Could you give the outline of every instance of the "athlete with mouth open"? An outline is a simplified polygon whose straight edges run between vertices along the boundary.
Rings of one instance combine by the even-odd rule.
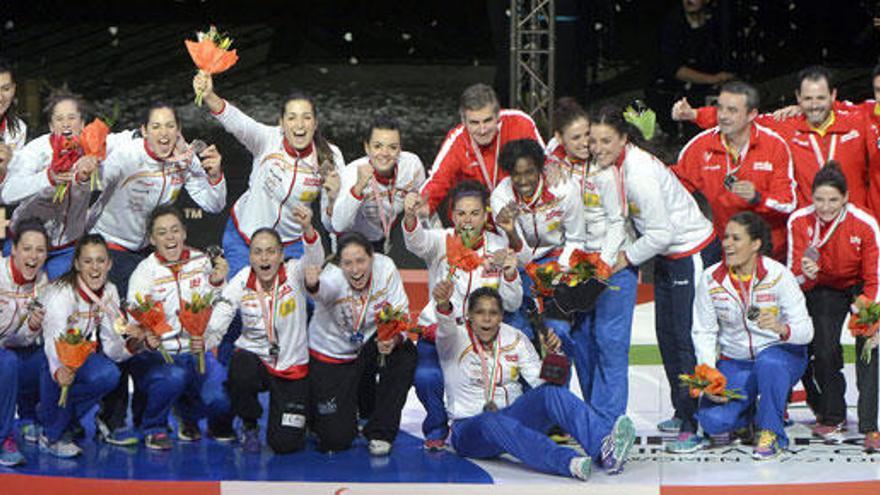
[[[360,406],[360,417],[368,420],[362,432],[369,442],[369,452],[375,456],[388,455],[399,429],[401,414],[412,381],[417,359],[415,345],[401,333],[386,340],[379,340],[377,333],[377,315],[386,304],[409,317],[409,304],[400,276],[393,260],[381,254],[374,254],[371,243],[360,233],[348,233],[338,238],[338,266],[330,265],[321,273],[318,269],[306,271],[306,286],[315,302],[315,312],[309,326],[310,378],[310,392],[313,431],[318,435],[318,449],[322,451],[339,451],[348,449],[358,432],[357,420]]]
[[[5,308],[0,314],[0,440],[0,466],[10,467],[24,463],[25,459],[18,449],[14,432],[16,405],[24,439],[33,442],[37,441],[36,410],[39,392],[39,372],[45,361],[45,355],[38,343],[46,311],[37,301],[49,281],[42,269],[47,256],[48,238],[43,225],[36,221],[26,221],[21,223],[10,257],[0,259],[0,303]]]
[[[319,270],[324,260],[324,250],[319,237],[312,225],[312,212],[307,206],[295,205],[292,213],[304,235],[305,249],[303,258],[284,261],[284,249],[279,234],[268,227],[254,232],[250,246],[250,265],[239,272],[224,289],[214,308],[206,333],[205,346],[209,349],[216,346],[227,331],[236,313],[240,313],[243,324],[241,335],[235,342],[236,351],[230,360],[227,386],[234,414],[242,419],[241,445],[245,452],[255,453],[261,450],[259,422],[263,409],[257,395],[268,390],[270,396],[266,439],[270,448],[278,455],[304,449],[309,366],[305,289],[304,278],[309,266]]]
[[[418,218],[424,200],[418,193],[411,193],[405,198],[404,239],[408,250],[423,259],[429,268],[429,289],[442,280],[452,279],[455,289],[452,299],[456,318],[463,318],[466,313],[465,303],[471,291],[484,286],[496,288],[501,295],[506,313],[516,311],[522,300],[522,286],[517,268],[517,260],[505,237],[486,229],[489,213],[489,193],[480,182],[467,180],[456,185],[450,192],[448,209],[451,213],[454,229],[425,229]],[[427,412],[422,428],[425,438],[425,447],[430,450],[438,450],[442,448],[448,435],[448,421],[444,399],[443,378],[434,342],[437,320],[432,299],[419,315],[419,325],[425,329],[418,344],[419,361],[414,380],[417,393]],[[458,269],[451,270],[447,253],[447,239],[454,236],[469,241],[470,248],[478,254],[483,262],[482,266],[469,272]]]
[[[565,387],[544,384],[539,377],[541,366],[536,350],[522,332],[502,322],[503,311],[501,298],[496,290],[486,287],[478,288],[469,295],[466,322],[457,325],[450,301],[454,291],[452,282],[443,280],[434,287],[433,294],[439,321],[436,340],[449,402],[449,415],[453,419],[451,441],[458,455],[481,459],[497,457],[506,451],[534,470],[587,481],[595,462],[610,474],[620,474],[635,440],[635,429],[632,420],[625,416],[606,419],[588,402],[581,401]],[[557,445],[546,434],[552,425],[558,425],[571,434],[585,451],[585,457],[573,449]],[[561,342],[549,331],[546,345],[557,350]],[[532,388],[524,393],[521,381],[527,382]]]
[[[33,140],[16,152],[10,164],[0,197],[0,202],[7,205],[19,204],[12,216],[10,231],[13,235],[18,224],[26,218],[34,218],[43,222],[49,235],[49,252],[45,267],[50,280],[57,278],[70,267],[75,243],[87,231],[87,213],[90,197],[90,175],[98,166],[98,162],[94,157],[84,156],[77,140],[83,128],[85,103],[79,96],[61,88],[50,95],[45,110],[51,132]],[[55,201],[56,186],[68,184],[68,190],[61,201]],[[11,244],[9,235],[3,253],[8,254]],[[107,140],[108,152],[114,147],[113,140]]]
[[[146,398],[143,414],[134,415],[141,420],[136,425],[144,433],[146,447],[157,450],[169,450],[172,445],[167,429],[169,409],[176,404],[179,420],[178,438],[183,441],[196,441],[202,436],[198,423],[203,416],[208,417],[209,435],[217,441],[231,441],[235,439],[229,400],[223,384],[226,380],[226,369],[205,346],[204,336],[190,335],[182,325],[179,315],[185,304],[194,302],[196,297],[216,299],[225,283],[228,265],[222,257],[210,258],[205,254],[186,245],[187,234],[181,213],[171,205],[163,205],[153,211],[148,220],[149,240],[155,251],[136,267],[129,282],[127,300],[135,302],[138,295],[162,302],[165,318],[172,329],[161,336],[161,344],[173,360],[172,364],[166,364],[159,353],[142,353],[126,362],[126,367],[134,380],[135,396],[140,393]],[[204,357],[204,373],[199,373],[197,356],[200,352]]]

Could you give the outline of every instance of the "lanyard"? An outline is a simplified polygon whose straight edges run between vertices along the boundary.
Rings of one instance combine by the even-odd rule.
[[[533,248],[533,255],[536,253],[541,244],[541,239],[537,219],[537,212],[535,208],[543,195],[544,182],[543,173],[539,178],[539,183],[531,199],[528,203],[523,203],[520,198],[517,198],[517,202],[523,204],[526,209],[531,213],[536,244]]]
[[[257,277],[256,284],[257,289],[260,293],[258,298],[260,302],[261,311],[263,320],[266,327],[267,339],[271,347],[276,341],[274,334],[274,322],[276,310],[276,303],[279,281],[279,275],[276,273],[273,283],[272,291],[270,297],[270,301],[271,313],[267,308],[265,300],[263,296],[264,290],[261,283]]]
[[[386,244],[389,242],[390,233],[392,225],[391,219],[387,218],[384,207],[379,196],[378,185],[378,180],[372,180],[372,187],[373,199],[376,204],[383,230],[383,234]],[[394,194],[396,186],[397,165],[395,163],[394,172],[387,193],[393,217],[394,205]]]
[[[499,119],[495,139],[495,157],[493,167],[493,174],[490,179],[488,172],[488,169],[484,161],[480,148],[472,136],[469,135],[472,147],[475,153],[477,161],[479,165],[488,190],[491,191],[495,188],[497,181],[498,160],[500,147],[501,122]]]
[[[819,168],[822,168],[829,161],[834,160],[839,136],[836,134],[832,134],[829,150],[829,154],[826,160],[815,136],[815,134],[810,134],[809,138],[811,146],[818,163]]]
[[[497,381],[500,381],[500,374],[501,370],[500,363],[500,344],[497,334],[493,346],[494,355],[492,359],[491,373],[488,368],[486,353],[482,345],[474,335],[468,322],[468,329],[472,342],[474,348],[479,356],[481,365],[481,374],[483,382],[484,396],[487,403],[494,402]]]
[[[720,138],[725,151],[726,167],[726,176],[734,176],[741,169],[743,164],[744,164],[749,147],[749,142],[747,141],[741,150],[738,152],[734,161],[735,168],[731,169],[731,154],[734,152],[727,143],[723,135]]]
[[[842,222],[846,215],[846,208],[845,205],[824,236],[820,239],[820,229],[821,221],[816,215],[816,219],[811,246],[818,249],[825,245],[829,241],[831,237]]]
[[[126,319],[121,311],[117,306],[108,304],[107,302],[97,296],[87,285],[80,276],[77,276],[77,284],[79,289],[86,294],[92,304],[98,305],[105,314],[114,318],[114,332],[121,333],[127,323]]]
[[[353,322],[353,334],[363,335],[361,329],[364,323],[368,311],[374,278],[374,274],[371,273],[370,278],[371,276],[370,284],[366,290],[366,294],[357,297],[356,298],[352,290],[351,300],[352,310],[352,315],[358,314],[357,320]],[[353,303],[357,300],[360,302],[360,307]]]
[[[747,312],[752,306],[752,298],[756,280],[756,267],[753,271],[747,289],[742,283],[739,277],[731,274],[731,279],[734,283],[743,308]]]

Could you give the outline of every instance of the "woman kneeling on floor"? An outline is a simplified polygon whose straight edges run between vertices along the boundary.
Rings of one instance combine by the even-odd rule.
[[[608,418],[564,388],[544,384],[539,376],[541,364],[534,348],[524,333],[502,322],[503,311],[501,298],[496,289],[481,287],[472,292],[468,298],[466,323],[456,326],[450,301],[454,288],[452,282],[444,280],[436,285],[433,293],[438,314],[437,349],[443,370],[449,415],[453,419],[451,443],[460,455],[476,458],[492,458],[506,452],[518,458],[525,464],[542,472],[588,480],[595,460],[610,474],[620,473],[633,445],[635,433],[633,423],[628,417]],[[557,445],[545,434],[552,425],[559,425],[576,439],[588,456],[582,457],[574,450]],[[549,332],[546,345],[559,348],[559,338]],[[524,393],[518,379],[520,375],[533,388]]]
[[[784,266],[769,257],[771,250],[770,231],[765,221],[752,212],[743,212],[733,216],[727,224],[723,242],[724,259],[704,271],[696,289],[694,316],[692,331],[697,363],[716,367],[726,378],[728,390],[739,392],[745,398],[735,399],[704,393],[696,416],[706,435],[710,436],[714,445],[726,445],[734,431],[754,427],[760,432],[752,456],[759,461],[776,457],[788,444],[783,419],[789,392],[802,376],[807,364],[807,345],[813,338],[813,325],[806,308],[805,299],[793,274]],[[709,445],[709,439],[694,434],[667,445],[667,450],[676,453],[693,452]]]

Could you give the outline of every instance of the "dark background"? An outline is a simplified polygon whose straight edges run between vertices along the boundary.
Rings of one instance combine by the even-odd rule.
[[[347,1],[339,0],[311,1],[35,1],[12,0],[0,2],[0,54],[17,62],[18,98],[30,126],[30,139],[46,132],[45,120],[40,114],[41,102],[50,89],[65,83],[93,103],[95,112],[109,116],[117,106],[120,111],[116,130],[138,126],[143,109],[153,100],[165,100],[177,107],[187,138],[200,137],[221,147],[229,190],[229,205],[245,190],[252,157],[202,110],[192,106],[191,80],[194,70],[182,42],[212,22],[234,37],[240,63],[215,79],[217,91],[261,122],[276,122],[284,95],[296,86],[315,95],[322,129],[351,162],[363,154],[361,137],[372,116],[379,111],[394,114],[404,125],[404,146],[419,155],[428,168],[447,130],[457,123],[457,96],[467,84],[495,81],[497,65],[506,63],[506,27],[502,23],[507,2],[496,0]],[[877,58],[876,33],[871,26],[875,1],[716,0],[717,15],[722,16],[726,47],[739,76],[760,85],[765,110],[793,101],[793,74],[803,66],[818,62],[833,67],[839,77],[839,96],[859,100],[870,95],[869,73]],[[576,94],[588,107],[642,98],[656,67],[660,22],[680,0],[557,1],[557,13],[573,20],[558,25],[571,31],[560,38],[559,57],[584,78]],[[205,215],[184,195],[181,203],[190,219],[190,239],[196,247],[218,242],[226,215]],[[397,248],[395,258],[401,266],[418,266],[418,262]],[[674,157],[678,143],[666,142],[660,144]]]

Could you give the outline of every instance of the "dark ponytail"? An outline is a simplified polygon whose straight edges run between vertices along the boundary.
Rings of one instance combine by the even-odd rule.
[[[744,227],[751,240],[761,240],[761,247],[758,253],[765,256],[770,256],[772,252],[772,247],[771,232],[768,224],[762,217],[751,211],[744,211],[733,215],[728,222],[734,222]]]

